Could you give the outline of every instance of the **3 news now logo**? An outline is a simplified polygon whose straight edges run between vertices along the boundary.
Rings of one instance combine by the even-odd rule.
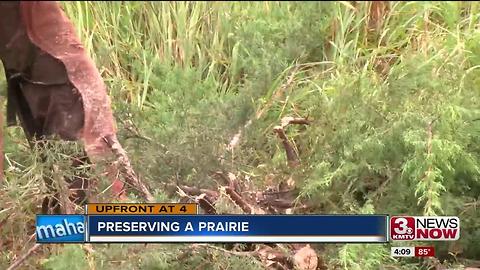
[[[460,221],[458,217],[448,216],[437,217],[421,216],[395,216],[390,219],[390,236],[391,240],[403,240],[434,241],[438,240],[449,241],[458,240],[460,236]]]

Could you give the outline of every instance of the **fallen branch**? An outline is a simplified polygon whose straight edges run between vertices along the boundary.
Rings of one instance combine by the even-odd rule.
[[[252,214],[253,212],[253,208],[231,187],[224,187],[226,194],[231,198],[233,202],[241,208],[244,212],[248,214]]]
[[[222,182],[220,183],[217,182],[218,185],[226,186],[224,185],[229,186],[234,189],[237,193],[241,193],[243,188],[242,189],[241,183],[233,173],[229,172],[228,173],[220,171],[210,172],[210,176],[216,180]]]
[[[291,167],[295,167],[299,165],[298,156],[296,152],[288,139],[283,128],[280,126],[275,126],[274,129],[278,136],[281,140],[285,150],[289,166]]]
[[[39,248],[40,248],[41,244],[36,244],[31,248],[23,255],[12,264],[10,266],[7,270],[14,270],[18,268],[24,261],[28,259],[29,256]]]
[[[291,70],[289,74],[286,79],[286,82],[276,89],[268,102],[260,110],[255,113],[255,120],[260,119],[265,112],[274,104],[274,101],[281,97],[283,93],[293,85],[295,77],[297,73],[300,68],[300,65],[295,65]],[[239,145],[243,131],[247,129],[252,123],[252,118],[245,123],[244,127],[239,128],[238,132],[233,136],[226,148],[227,151],[231,151],[233,155],[234,149]],[[284,71],[287,72],[288,70]],[[223,156],[222,159],[223,161]]]
[[[214,202],[210,202],[206,197],[206,194],[204,193],[202,194],[196,198],[196,201],[202,209],[204,209],[207,214],[217,214],[217,212],[212,203]]]
[[[241,208],[243,212],[248,214],[255,213],[265,213],[265,211],[274,213],[283,212],[287,209],[290,209],[291,211],[306,210],[315,206],[308,204],[296,203],[294,199],[295,198],[296,190],[292,189],[280,191],[273,190],[249,192],[245,192],[246,194],[250,194],[254,197],[250,198],[254,205],[247,199],[243,197],[241,193],[237,192],[235,187],[231,185],[221,187],[230,200],[236,205]],[[199,188],[183,185],[175,187],[180,191],[180,197],[188,197],[195,200],[206,213],[217,214],[214,205],[220,196],[219,192],[207,189],[201,189]]]
[[[186,186],[176,186],[177,190],[177,194],[178,194],[183,198],[188,198],[188,200],[192,201],[192,200],[196,202],[199,206],[202,209],[208,214],[217,214],[217,212],[214,206],[214,202],[216,201],[217,197],[218,196],[214,196],[213,198],[209,196],[205,193],[201,193],[200,195],[193,195],[200,191],[199,189]],[[213,193],[213,190],[209,192]]]
[[[241,193],[242,188],[240,184],[240,182],[234,174],[229,172],[228,174],[228,178],[229,182],[228,183],[229,187],[233,190],[238,193]]]
[[[257,251],[258,255],[256,257],[260,259],[267,269],[293,269],[294,267],[293,262],[293,258],[288,254],[288,250],[276,250],[270,246],[258,247]],[[279,247],[277,244],[277,248]]]
[[[187,194],[191,196],[198,196],[202,194],[206,194],[208,198],[208,200],[212,202],[216,201],[219,196],[218,192],[206,189],[202,189],[194,187],[190,187],[185,185],[178,186],[178,188],[179,188],[185,192]]]
[[[292,124],[309,125],[310,125],[310,121],[305,118],[299,117],[283,117],[281,120],[281,126],[282,128],[286,128],[288,125]]]
[[[288,162],[290,167],[295,167],[299,165],[299,160],[298,155],[294,149],[287,136],[285,132],[285,129],[288,125],[293,124],[309,125],[310,121],[305,118],[285,117],[281,119],[281,125],[279,126],[275,126],[274,129],[274,133],[275,131],[282,142],[282,143],[285,149],[287,157]]]
[[[118,141],[114,136],[105,136],[104,140],[111,149],[116,157],[120,171],[125,178],[126,182],[132,186],[139,191],[140,191],[144,199],[148,202],[153,202],[154,198],[147,188],[145,184],[136,176],[125,151],[121,145]]]

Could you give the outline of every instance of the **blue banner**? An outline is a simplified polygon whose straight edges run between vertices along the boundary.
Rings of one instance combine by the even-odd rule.
[[[388,241],[387,232],[388,216],[384,215],[199,215],[177,216],[155,215],[93,215],[88,217],[88,242],[95,242],[221,242],[359,242],[379,243]]]
[[[85,242],[85,215],[37,215],[36,222],[36,238],[38,243],[70,243]]]

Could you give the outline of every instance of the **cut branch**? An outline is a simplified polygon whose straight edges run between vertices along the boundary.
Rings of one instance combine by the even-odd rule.
[[[118,163],[120,173],[125,177],[126,182],[139,191],[140,191],[144,199],[148,202],[153,202],[154,198],[147,188],[145,184],[136,176],[134,171],[130,163],[130,161],[125,151],[121,145],[118,141],[115,136],[105,136],[104,140],[110,148],[114,154]]]
[[[206,194],[209,201],[214,202],[219,196],[218,192],[206,189],[202,189],[194,187],[190,187],[185,185],[180,185],[182,186],[177,186],[187,194],[191,196],[198,196],[202,194]]]
[[[267,190],[263,192],[259,191],[255,192],[254,200],[256,201],[254,206],[238,192],[237,192],[233,186],[222,186],[221,189],[225,190],[225,193],[232,202],[240,208],[241,208],[244,213],[265,213],[266,208],[270,212],[275,213],[289,209],[293,211],[310,209],[315,206],[309,204],[295,203],[292,197],[296,197],[296,190],[274,191]],[[199,203],[201,208],[208,213],[216,213],[214,206],[219,197],[219,192],[211,190],[182,185],[180,186],[175,186],[180,190],[182,198],[183,197],[187,196]],[[250,194],[253,192],[246,192]]]
[[[310,125],[310,121],[305,118],[301,117],[283,117],[281,121],[281,126],[282,128],[286,128],[288,125],[292,124],[309,125]]]
[[[10,266],[7,270],[14,270],[19,268],[24,261],[28,259],[29,256],[39,248],[40,248],[41,244],[36,244],[31,248],[23,255],[18,259],[11,265]]]
[[[217,212],[212,203],[213,203],[206,198],[206,194],[204,193],[202,194],[196,198],[196,201],[203,210],[208,214],[217,214]]]
[[[235,204],[239,206],[245,213],[249,214],[253,213],[253,208],[232,188],[230,187],[225,187],[225,191],[228,196],[229,194],[229,196]]]
[[[310,121],[305,118],[287,117],[283,117],[281,120],[281,126],[275,126],[274,129],[280,139],[281,140],[286,152],[288,162],[290,167],[295,167],[299,165],[299,160],[298,155],[294,149],[285,132],[285,128],[291,124],[309,125]]]
[[[291,167],[295,167],[299,165],[298,156],[290,142],[287,137],[284,130],[281,126],[276,126],[274,129],[280,139],[281,140],[285,150],[288,162]]]

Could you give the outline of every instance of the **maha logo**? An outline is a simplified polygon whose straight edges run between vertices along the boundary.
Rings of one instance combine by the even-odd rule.
[[[36,236],[38,243],[51,243],[74,242],[85,242],[85,220],[84,216],[80,215],[37,215]]]

